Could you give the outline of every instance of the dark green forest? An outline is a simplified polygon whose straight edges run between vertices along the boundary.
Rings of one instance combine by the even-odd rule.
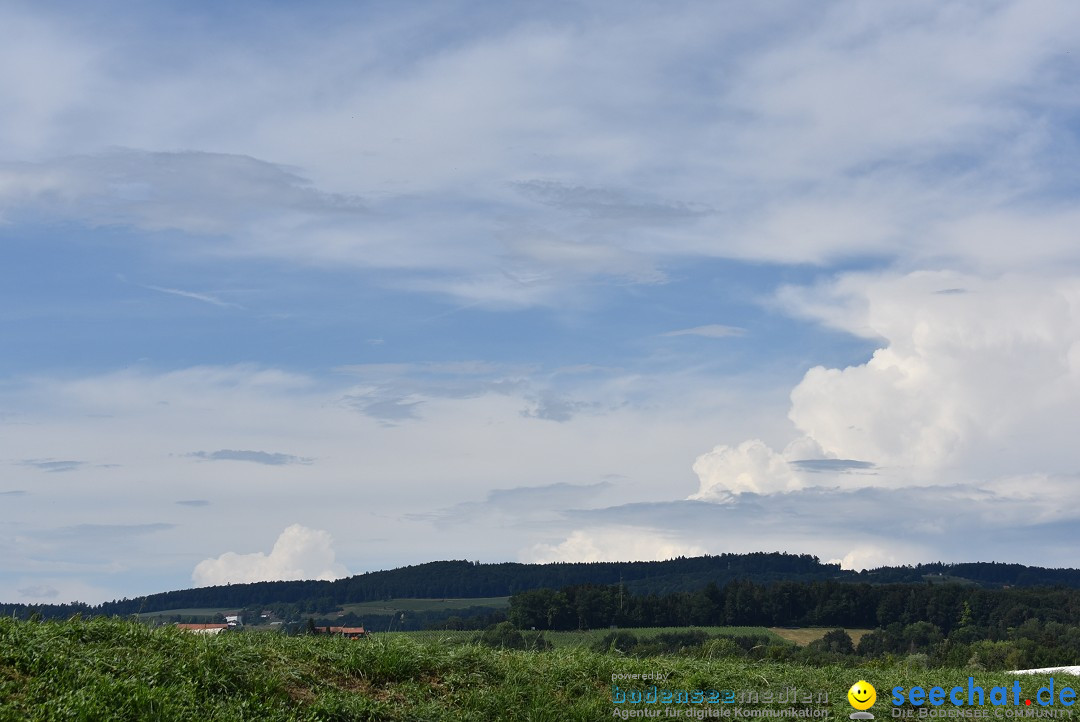
[[[690,626],[887,628],[891,625],[929,624],[945,636],[962,627],[985,629],[999,636],[1031,620],[1075,626],[1080,624],[1080,588],[985,588],[953,583],[888,584],[884,585],[850,584],[833,581],[757,583],[742,579],[721,587],[712,583],[695,592],[680,592],[664,595],[631,593],[618,585],[588,585],[524,591],[511,597],[507,619],[520,629],[553,630],[590,629],[613,627],[675,627]]]
[[[618,586],[585,586],[525,591],[511,597],[508,621],[515,629],[543,631],[614,628],[596,647],[639,656],[682,651],[723,656],[742,656],[819,665],[904,657],[914,664],[926,666],[972,666],[995,670],[1068,665],[1080,660],[1080,590],[1065,588],[982,588],[954,583],[869,585],[828,582],[781,582],[764,585],[738,580],[721,588],[711,584],[695,593],[682,592],[666,595],[635,595]],[[705,627],[710,626],[748,627],[833,626],[838,628],[804,648],[777,643],[759,635],[711,636],[696,628],[643,639],[620,629],[650,627]],[[855,644],[841,627],[872,629]]]

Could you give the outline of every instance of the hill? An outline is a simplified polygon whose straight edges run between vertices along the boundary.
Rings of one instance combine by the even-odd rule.
[[[282,581],[227,585],[165,592],[91,606],[79,603],[59,605],[0,604],[0,614],[22,616],[35,610],[48,618],[76,614],[125,615],[180,609],[205,608],[239,608],[275,603],[304,603],[314,610],[335,608],[341,605],[398,598],[459,598],[504,597],[526,590],[588,584],[624,584],[627,590],[640,594],[661,594],[697,590],[711,583],[721,586],[738,579],[763,584],[781,581],[834,581],[870,584],[960,582],[986,587],[1061,586],[1080,589],[1080,569],[1054,569],[988,562],[885,567],[863,572],[843,570],[836,564],[822,563],[816,556],[758,552],[670,559],[663,561],[528,564],[510,562],[486,564],[462,560],[434,562],[363,574],[332,581]]]

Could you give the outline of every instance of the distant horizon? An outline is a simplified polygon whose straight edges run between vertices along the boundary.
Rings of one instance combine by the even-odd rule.
[[[320,2],[316,4],[12,0],[0,9],[0,486],[0,599],[26,603],[117,599],[156,589],[297,577],[332,578],[444,556],[526,562],[653,559],[775,547],[863,568],[945,558],[1011,559],[1053,568],[1071,564],[1080,541],[1080,369],[1080,4],[1065,2],[768,3],[564,1],[550,3]]]

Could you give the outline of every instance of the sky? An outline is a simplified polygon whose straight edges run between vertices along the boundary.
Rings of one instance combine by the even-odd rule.
[[[441,559],[538,562],[648,559],[753,551],[809,553],[852,569],[933,561],[1000,561],[1075,567],[1080,515],[1080,6],[1067,0],[1030,2],[460,2],[11,2],[0,7],[0,602],[91,602],[236,581],[337,577]]]

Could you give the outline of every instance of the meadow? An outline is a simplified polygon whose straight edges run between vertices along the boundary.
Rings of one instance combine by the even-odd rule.
[[[377,635],[365,640],[239,632],[207,637],[131,621],[103,618],[57,622],[27,622],[0,617],[0,720],[384,720],[388,721],[605,720],[624,707],[612,703],[612,678],[620,674],[620,689],[644,689],[649,683],[624,677],[636,674],[662,675],[661,686],[671,689],[724,689],[780,692],[793,686],[801,692],[827,693],[829,717],[850,715],[845,691],[863,677],[879,689],[878,718],[888,716],[885,690],[897,685],[960,684],[972,673],[980,685],[1012,685],[1013,675],[964,669],[928,669],[899,662],[854,666],[807,667],[759,660],[683,655],[632,658],[570,645],[543,652],[512,651],[478,646],[420,641],[403,634]],[[1024,694],[1032,696],[1049,678],[1035,675],[1023,681]],[[683,706],[683,712],[707,709],[704,705]],[[754,708],[779,707],[778,703],[761,703]]]

